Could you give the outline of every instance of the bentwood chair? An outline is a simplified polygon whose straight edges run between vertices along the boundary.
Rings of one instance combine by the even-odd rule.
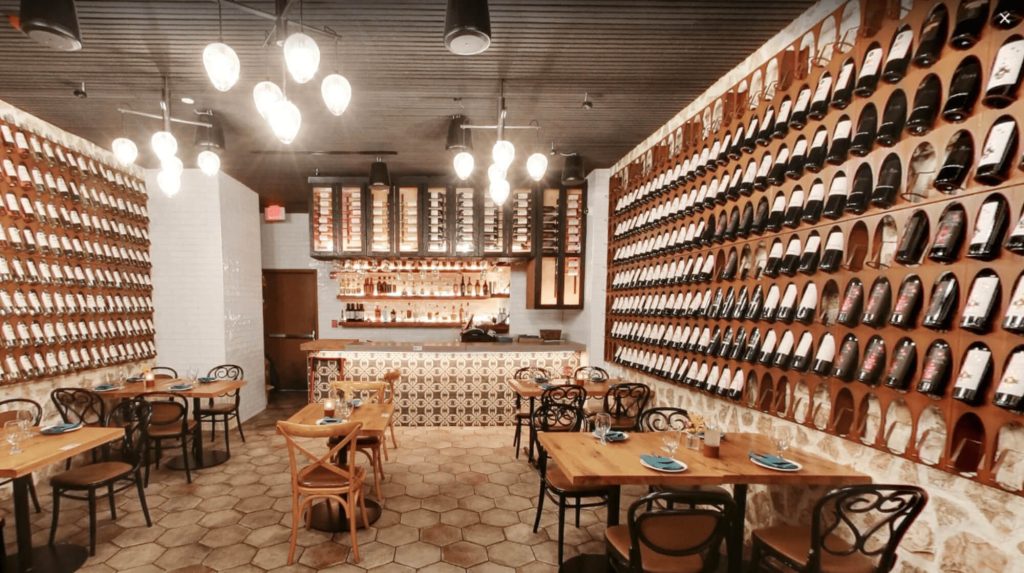
[[[187,483],[191,483],[191,471],[189,465],[188,447],[191,439],[194,443],[194,433],[196,422],[189,414],[189,400],[178,394],[167,392],[155,392],[145,395],[151,406],[151,421],[147,436],[150,445],[155,446],[155,460],[150,460],[150,450],[147,449],[145,459],[145,484],[149,484],[150,465],[154,461],[158,470],[163,452],[163,444],[165,440],[172,440],[180,444]]]
[[[0,400],[0,428],[8,421],[17,420],[19,413],[26,412],[32,417],[32,426],[39,426],[42,416],[42,406],[33,400],[24,398],[10,398],[12,399]],[[38,498],[34,482],[30,481],[29,486],[29,492],[35,509],[37,513],[41,512],[41,507]],[[14,479],[0,480],[0,487],[10,484]]]
[[[384,435],[361,434],[357,439],[356,444],[357,451],[368,457],[374,473],[374,492],[378,500],[383,500],[382,487],[382,481],[384,477],[383,466],[383,457],[386,444]],[[385,403],[386,397],[387,384],[383,381],[356,381],[347,380],[335,382],[334,386],[341,392],[347,401],[358,397],[368,403]]]
[[[154,376],[155,379],[178,379],[178,373],[174,368],[162,366],[155,366],[150,369],[150,371]]]
[[[651,387],[638,383],[621,383],[611,386],[604,398],[603,411],[609,414],[611,418],[611,430],[630,431],[638,429],[638,423],[651,397]]]
[[[80,423],[85,426],[102,426],[106,418],[105,404],[100,396],[96,393],[86,389],[76,388],[59,388],[51,391],[51,399],[63,422],[71,424]],[[97,451],[93,449],[91,455],[94,463],[98,460]],[[69,457],[65,464],[65,469],[70,469],[72,461]]]
[[[113,408],[105,422],[107,426],[125,428],[125,436],[119,443],[115,456],[110,456],[106,460],[75,468],[51,477],[50,482],[53,489],[53,510],[49,544],[54,545],[59,521],[61,497],[88,501],[89,511],[89,527],[90,555],[95,555],[97,507],[97,491],[105,489],[112,519],[117,519],[114,494],[132,487],[136,488],[147,525],[152,526],[144,491],[141,469],[147,446],[147,434],[152,411],[150,404],[142,398],[136,398],[119,403]]]
[[[609,374],[605,369],[595,366],[580,366],[582,367],[577,367],[572,376],[574,380],[581,381],[605,381],[609,379]]]
[[[658,407],[645,410],[641,415],[638,421],[638,429],[643,432],[662,432],[679,428],[686,429],[692,427],[692,422],[686,410],[681,408],[669,407]],[[709,485],[679,486],[664,486],[656,485],[650,487],[650,492],[683,493],[697,491],[712,492],[718,495],[730,496],[729,491],[721,486]],[[668,508],[672,509],[674,501],[667,500]],[[648,496],[649,504],[653,503],[655,496]]]
[[[522,431],[523,426],[529,424],[530,418],[530,412],[526,412],[522,411],[522,397],[517,393],[515,397],[514,431],[513,446],[518,459],[521,447]],[[513,379],[518,380],[528,380],[532,381],[540,379],[547,380],[551,378],[551,373],[546,369],[539,367],[524,367],[516,370],[513,375]]]
[[[200,423],[207,422],[211,423],[211,442],[215,441],[217,423],[222,421],[224,430],[225,447],[228,454],[230,454],[229,423],[231,419],[235,419],[238,432],[244,444],[245,438],[239,416],[240,396],[240,388],[236,390],[226,395],[226,401],[219,399],[210,398],[206,406],[201,406],[199,412]],[[229,364],[223,364],[213,368],[207,373],[207,377],[219,380],[243,380],[244,372],[240,366]]]
[[[844,487],[829,492],[816,503],[810,526],[773,526],[753,531],[752,571],[765,565],[782,566],[799,572],[820,573],[833,571],[875,573],[884,573],[892,570],[896,561],[896,549],[907,531],[927,504],[928,495],[921,487],[906,485],[882,485],[873,484]]]
[[[733,546],[731,531],[738,512],[731,496],[700,491],[649,494],[630,505],[626,525],[612,526],[605,531],[606,546],[609,563],[617,573],[702,573],[716,571],[719,565],[722,541],[727,543],[727,570],[732,570],[738,566],[734,553],[738,556],[738,547]],[[648,509],[663,504],[673,507],[679,504],[687,509]]]
[[[357,507],[361,509],[365,527],[369,527],[363,488],[366,472],[356,464],[354,443],[360,433],[362,422],[352,422],[333,425],[315,426],[279,421],[276,426],[285,439],[288,450],[292,488],[292,528],[288,559],[288,565],[293,564],[300,518],[305,514],[308,528],[312,503],[318,500],[337,503],[347,516],[354,562],[360,562],[357,538]],[[329,443],[333,443],[327,453],[320,457],[297,440],[305,438],[327,438]]]
[[[554,464],[549,464],[548,456],[537,437],[541,432],[580,432],[585,417],[580,407],[574,404],[547,402],[536,408],[530,425],[538,431],[533,434],[534,446],[538,454],[538,467],[541,479],[536,516],[533,531],[537,532],[539,528],[545,497],[558,505],[558,566],[562,565],[564,554],[564,542],[565,512],[571,501],[576,513],[576,527],[580,526],[580,509],[598,507],[608,504],[608,489],[600,486],[579,486],[573,485],[563,471]]]

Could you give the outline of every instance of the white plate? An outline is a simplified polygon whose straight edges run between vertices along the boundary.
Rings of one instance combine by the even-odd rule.
[[[796,461],[784,458],[786,461],[792,464],[797,467],[790,469],[784,469],[761,463],[752,458],[748,457],[749,461],[757,466],[776,471],[785,472],[790,472],[790,473],[799,471],[802,469],[802,465]]]
[[[677,459],[671,459],[681,466],[681,469],[676,470],[672,470],[660,468],[645,463],[641,458],[640,462],[643,466],[658,472],[669,473],[680,473],[684,472],[688,469],[687,465],[683,462]]]

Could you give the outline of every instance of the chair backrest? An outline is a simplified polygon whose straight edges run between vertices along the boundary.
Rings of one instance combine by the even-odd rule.
[[[630,536],[630,571],[643,571],[641,544],[653,552],[672,557],[700,556],[705,565],[703,571],[715,571],[722,541],[729,542],[730,534],[737,512],[734,500],[726,493],[700,490],[652,493],[631,504],[628,514],[628,529]],[[660,509],[658,501],[665,502],[670,509]],[[650,512],[646,510],[649,504],[652,508]]]
[[[531,418],[531,423],[536,431],[531,433],[534,442],[534,446],[538,452],[539,467],[541,475],[545,475],[547,454],[539,440],[540,434],[544,432],[580,432],[585,416],[581,406],[573,403],[547,402],[542,402],[534,411]]]
[[[340,380],[333,383],[333,386],[348,400],[365,397],[370,403],[385,403],[387,383],[383,381],[366,381]]]
[[[382,403],[392,404],[396,398],[396,385],[400,379],[400,372],[396,369],[390,369],[384,375],[383,380],[386,386],[386,390],[384,399]]]
[[[638,383],[621,383],[612,386],[604,397],[604,409],[614,418],[629,418],[638,419],[645,409],[651,395],[651,387]]]
[[[584,387],[570,384],[556,386],[543,390],[541,397],[541,403],[555,403],[572,405],[581,409],[587,400],[587,392]]]
[[[151,405],[151,425],[158,426],[180,425],[183,432],[187,430],[188,422],[189,400],[182,395],[169,392],[155,392],[145,395],[145,400]]]
[[[811,547],[807,570],[817,572],[821,570],[822,557],[826,553],[841,557],[858,553],[876,561],[876,571],[889,572],[895,564],[896,550],[904,535],[928,502],[928,496],[925,490],[917,486],[868,484],[852,486],[832,490],[817,502],[812,520]]]
[[[685,430],[693,426],[686,410],[681,408],[669,407],[659,407],[647,409],[640,415],[638,426],[641,431],[650,432],[657,432],[669,430],[681,429]]]
[[[530,366],[531,367],[526,367],[520,368],[513,373],[513,378],[519,380],[533,380],[538,378],[551,379],[552,377],[551,373],[546,368]]]
[[[150,369],[150,371],[154,376],[155,379],[176,379],[179,377],[177,371],[170,367],[159,366],[155,366]]]
[[[0,427],[7,421],[16,420],[19,412],[28,412],[32,417],[34,426],[39,426],[42,416],[42,406],[33,400],[25,398],[12,398],[10,399],[0,400]]]
[[[207,375],[208,377],[220,380],[240,380],[244,378],[244,372],[241,366],[230,364],[221,364],[210,369]]]
[[[595,366],[583,366],[576,368],[573,374],[573,379],[578,380],[599,380],[601,381],[609,379],[609,374],[605,369]]]
[[[99,395],[87,389],[75,388],[59,388],[51,391],[51,399],[62,419],[66,423],[103,424],[106,418],[104,402]]]
[[[145,449],[147,445],[148,432],[152,416],[152,405],[140,396],[117,403],[110,411],[104,423],[107,427],[120,427],[125,429],[125,437],[120,441],[119,459],[132,464],[136,470],[140,467],[145,458]]]
[[[362,422],[353,422],[320,426],[278,421],[277,428],[284,437],[287,444],[293,488],[297,488],[300,479],[317,469],[322,468],[337,475],[346,481],[352,481],[356,474],[356,452],[355,441],[363,426]],[[298,440],[308,438],[326,438],[333,443],[325,455],[318,455],[310,450]],[[344,449],[345,460],[338,459],[339,452]]]

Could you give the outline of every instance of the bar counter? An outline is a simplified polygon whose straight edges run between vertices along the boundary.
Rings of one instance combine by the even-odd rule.
[[[540,366],[560,375],[564,368],[574,369],[579,365],[586,346],[571,342],[546,343],[539,341],[500,343],[426,342],[373,342],[323,339],[305,343],[301,347],[309,355],[310,399],[321,401],[330,389],[330,379],[368,380],[381,379],[387,370],[396,369],[402,374],[396,390],[397,424],[405,426],[480,426],[511,425],[514,398],[505,380],[521,367]]]

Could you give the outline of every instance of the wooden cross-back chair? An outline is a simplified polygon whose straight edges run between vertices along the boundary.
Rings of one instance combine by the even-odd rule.
[[[340,380],[333,383],[341,399],[350,400],[354,398],[365,399],[368,403],[381,404],[387,403],[388,397],[387,393],[388,385],[385,381],[380,380],[368,381]],[[364,434],[357,439],[357,451],[366,455],[371,464],[374,474],[374,493],[379,500],[383,499],[381,483],[384,477],[383,468],[383,460],[386,455],[386,443],[384,435]]]

